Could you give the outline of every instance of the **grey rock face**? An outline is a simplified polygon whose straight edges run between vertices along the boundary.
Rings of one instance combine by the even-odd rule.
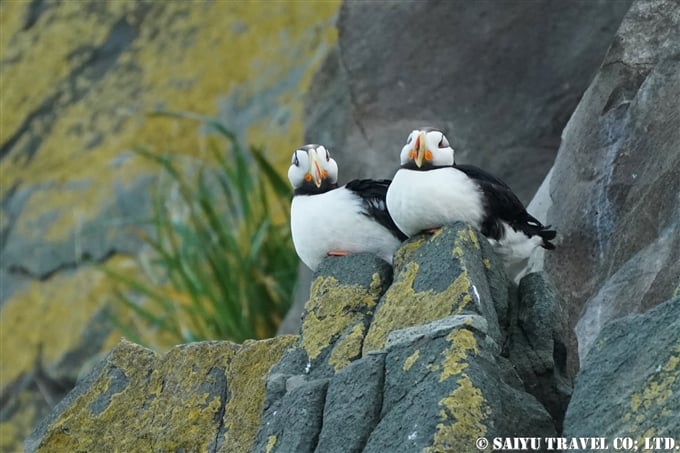
[[[417,236],[403,244],[395,257],[394,280],[385,262],[366,254],[326,259],[316,273],[305,312],[298,346],[287,352],[269,374],[261,427],[252,451],[286,452],[290,451],[351,452],[471,451],[478,437],[511,436],[555,436],[570,392],[568,381],[563,379],[564,355],[554,354],[564,336],[559,327],[559,305],[554,290],[540,273],[525,277],[519,292],[507,281],[503,267],[479,233],[459,222],[435,234]]]
[[[307,99],[306,141],[329,144],[339,163],[343,181],[358,177],[391,177],[398,166],[398,154],[408,134],[415,126],[432,125],[447,129],[459,162],[479,165],[507,181],[523,201],[528,201],[553,162],[562,129],[601,61],[614,33],[630,4],[628,0],[585,2],[471,2],[463,0],[442,2],[430,0],[418,2],[343,2],[338,22],[340,50],[329,57],[313,84]]]
[[[544,269],[552,275],[568,309],[570,325],[577,333],[569,341],[570,369],[573,374],[578,366],[577,350],[580,356],[586,355],[605,323],[627,314],[643,311],[671,297],[680,279],[680,114],[680,4],[675,1],[654,1],[636,1],[627,14],[599,71],[574,113],[563,134],[563,141],[552,172],[549,195],[551,205],[546,221],[559,231],[558,253],[545,255]]]
[[[393,282],[390,266],[375,256],[360,254],[326,259],[316,273],[299,336],[286,336],[238,345],[227,342],[203,342],[177,346],[163,356],[127,342],[120,343],[43,422],[26,443],[27,451],[58,451],[57,445],[70,451],[100,451],[112,445],[123,450],[292,453],[403,452],[476,451],[475,441],[481,437],[553,437],[559,420],[545,409],[564,395],[555,378],[564,365],[551,356],[560,337],[552,326],[557,318],[555,295],[542,277],[530,274],[517,292],[508,282],[491,249],[469,225],[457,223],[431,236],[419,236],[403,244],[397,255],[397,276]],[[503,350],[502,343],[513,345],[509,352]]]
[[[608,324],[602,330],[583,360],[582,366],[565,419],[565,436],[582,437],[604,437],[611,439],[618,437],[629,437],[638,441],[640,451],[645,447],[644,438],[657,437],[669,437],[678,442],[677,436],[680,431],[680,379],[680,298],[676,297],[641,315],[630,315]],[[672,447],[668,449],[656,447],[657,450],[672,451]],[[636,350],[631,351],[632,344]]]
[[[571,381],[567,374],[566,366],[567,316],[561,311],[562,303],[551,280],[543,273],[530,273],[520,281],[517,303],[512,305],[513,311],[508,343],[508,356],[524,384],[527,391],[538,399],[551,414],[559,431],[561,431],[563,418],[571,392]]]

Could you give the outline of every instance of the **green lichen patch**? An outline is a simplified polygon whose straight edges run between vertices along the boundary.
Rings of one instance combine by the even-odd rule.
[[[282,357],[284,353],[298,341],[298,336],[281,336],[266,340],[245,342],[231,361],[227,373],[229,396],[223,420],[225,431],[224,440],[218,439],[217,444],[221,446],[217,452],[232,453],[249,452],[260,425],[264,402],[266,381],[270,370]]]
[[[402,369],[405,372],[409,371],[411,368],[417,361],[420,356],[420,350],[416,348],[415,352],[405,359],[403,364]]]
[[[365,327],[363,323],[357,323],[351,330],[337,341],[330,354],[328,361],[329,364],[336,372],[350,364],[351,361],[361,356],[361,352],[365,331]]]
[[[469,451],[475,444],[475,440],[486,435],[487,431],[485,420],[489,414],[490,410],[480,389],[477,388],[466,374],[462,374],[458,380],[458,387],[440,401],[440,422],[437,426],[432,445],[423,450],[427,453],[450,451]]]
[[[447,340],[451,343],[451,346],[442,352],[443,359],[442,364],[442,372],[439,379],[441,382],[448,378],[460,374],[467,366],[466,361],[470,354],[477,355],[479,352],[477,342],[474,335],[470,330],[464,329],[455,329],[447,336]]]
[[[364,355],[371,351],[383,348],[388,335],[392,331],[411,326],[427,323],[450,315],[459,313],[468,306],[472,300],[469,292],[470,284],[466,272],[462,272],[444,291],[436,292],[431,290],[416,292],[413,287],[419,268],[418,263],[412,262],[405,266],[387,291],[374,317],[364,342],[363,351]]]
[[[676,390],[680,381],[680,344],[671,351],[670,356],[663,366],[660,366],[657,372],[650,375],[640,390],[632,393],[630,397],[630,407],[623,417],[626,423],[626,434],[638,437],[638,442],[642,445],[645,437],[652,437],[656,435],[654,428],[660,428],[671,424],[671,417],[675,418],[677,415],[667,408],[668,401]]]
[[[275,435],[270,435],[268,438],[265,453],[271,453],[277,442],[277,436]]]
[[[467,329],[455,329],[445,338],[451,345],[442,351],[441,372],[439,379],[440,383],[452,378],[457,380],[457,387],[439,402],[440,412],[440,421],[437,425],[432,446],[424,450],[428,452],[451,451],[467,451],[477,438],[485,436],[487,431],[485,421],[491,411],[481,390],[475,386],[470,377],[462,371],[468,367],[468,362],[479,354],[479,349],[474,333]]]
[[[221,417],[227,395],[226,371],[230,363],[239,351],[241,346],[228,342],[199,342],[179,346],[172,349],[159,360],[150,378],[146,405],[147,413],[145,430],[151,438],[156,433],[163,432],[163,436],[156,437],[153,448],[158,451],[198,450],[207,451],[209,446],[213,443],[221,422]]]
[[[312,284],[310,298],[305,307],[306,313],[302,326],[302,346],[311,360],[315,360],[326,350],[338,336],[348,328],[354,329],[357,323],[363,323],[366,318],[371,315],[382,290],[381,280],[378,274],[374,274],[369,288],[358,285],[341,285],[335,277],[318,276]],[[341,361],[347,360],[348,346],[357,344],[358,329],[348,342],[341,346],[345,351],[338,351],[334,359],[336,365]]]
[[[122,451],[145,450],[149,451],[153,450],[151,439],[146,433],[150,419],[144,405],[147,398],[149,376],[158,356],[151,351],[124,340],[112,350],[105,363],[93,371],[63,402],[65,409],[59,413],[53,413],[27,442],[27,451],[104,451],[114,444]],[[120,385],[119,379],[123,377],[125,385]],[[112,387],[118,388],[115,393],[109,392]],[[126,423],[132,419],[136,423]]]

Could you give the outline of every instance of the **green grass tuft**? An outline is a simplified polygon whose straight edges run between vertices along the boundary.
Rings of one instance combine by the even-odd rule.
[[[165,115],[198,121],[218,139],[209,142],[209,159],[187,168],[178,159],[168,155],[159,155],[145,149],[135,150],[140,155],[156,163],[169,178],[168,188],[161,185],[152,198],[152,233],[143,235],[144,242],[151,248],[153,259],[148,265],[139,264],[139,271],[130,276],[107,267],[102,270],[121,284],[117,299],[133,314],[134,321],[126,320],[127,316],[114,315],[114,321],[121,331],[132,340],[143,343],[144,329],[160,331],[169,341],[184,342],[213,339],[228,339],[236,342],[273,336],[292,301],[299,263],[290,237],[289,202],[292,194],[289,185],[270,164],[259,149],[241,145],[234,134],[216,121],[199,118],[192,114],[170,113]]]

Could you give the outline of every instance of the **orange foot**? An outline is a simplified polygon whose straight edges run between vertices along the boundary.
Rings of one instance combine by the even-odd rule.
[[[343,251],[330,251],[326,254],[329,256],[345,256],[349,254],[349,252]]]
[[[434,227],[436,228],[431,228],[423,230],[422,232],[425,233],[430,234],[434,234],[438,232],[441,228],[442,227]]]

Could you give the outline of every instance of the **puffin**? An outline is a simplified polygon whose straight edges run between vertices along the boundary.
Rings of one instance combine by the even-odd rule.
[[[527,259],[536,247],[552,250],[555,246],[550,241],[556,237],[556,231],[543,224],[527,212],[524,206],[508,185],[500,179],[475,166],[455,164],[453,149],[443,131],[429,126],[411,131],[400,155],[401,165],[387,191],[386,204],[397,227],[410,237],[421,232],[433,232],[444,225],[459,221],[466,222],[481,231],[508,267]]]
[[[391,264],[394,252],[407,237],[396,226],[387,209],[385,200],[390,180],[357,179],[342,186],[338,185],[338,165],[324,145],[308,144],[294,151],[287,175],[294,191],[291,207],[291,233],[296,252],[306,266],[315,272],[325,256],[339,256],[364,252],[373,253]]]

